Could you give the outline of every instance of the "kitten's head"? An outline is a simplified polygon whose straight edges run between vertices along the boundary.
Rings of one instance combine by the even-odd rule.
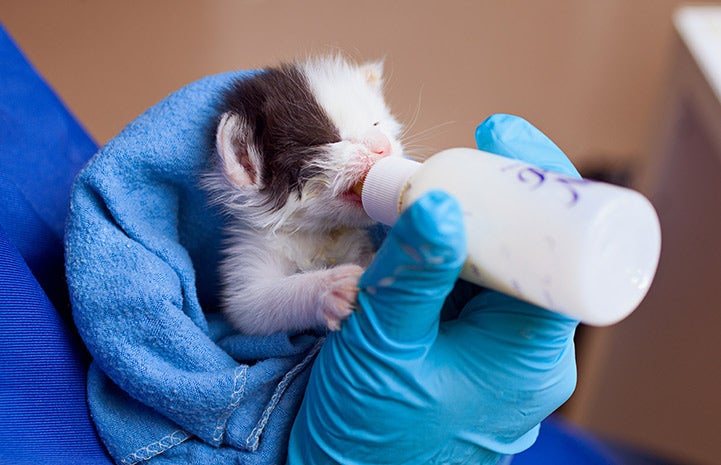
[[[315,59],[265,70],[251,78],[238,81],[226,94],[226,107],[217,129],[216,142],[220,163],[217,171],[223,176],[210,182],[211,190],[222,198],[220,202],[250,221],[255,227],[277,229],[334,229],[340,227],[362,227],[371,224],[352,188],[365,174],[375,161],[382,157],[403,155],[399,139],[401,126],[391,113],[383,97],[382,65],[378,63],[356,65],[337,57]]]

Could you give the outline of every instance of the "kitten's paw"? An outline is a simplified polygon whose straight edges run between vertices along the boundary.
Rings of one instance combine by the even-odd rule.
[[[331,268],[327,270],[327,291],[324,295],[324,302],[321,308],[322,314],[322,318],[328,328],[333,331],[340,330],[340,323],[351,314],[356,301],[358,290],[358,282],[364,270],[361,266],[351,264]]]

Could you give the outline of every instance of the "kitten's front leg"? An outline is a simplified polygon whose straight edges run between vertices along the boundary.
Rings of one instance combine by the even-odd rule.
[[[358,280],[365,269],[355,264],[346,264],[331,268],[292,274],[286,276],[255,272],[253,277],[245,277],[226,297],[226,314],[233,324],[245,334],[269,334],[280,331],[290,331],[307,329],[324,325],[331,330],[338,330],[342,321],[351,314],[358,290]]]
[[[358,290],[358,282],[364,270],[360,266],[352,264],[347,264],[328,269],[309,273],[315,275],[313,279],[320,279],[322,282],[321,287],[326,290],[324,294],[320,296],[322,317],[327,328],[331,330],[340,330],[340,323],[351,314],[356,301]]]

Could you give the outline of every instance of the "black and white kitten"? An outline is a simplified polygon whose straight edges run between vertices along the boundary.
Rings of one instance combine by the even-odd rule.
[[[356,298],[358,280],[375,252],[367,229],[374,223],[363,211],[360,198],[352,189],[378,158],[389,156],[401,156],[403,151],[400,141],[401,126],[391,113],[383,96],[382,64],[378,63],[356,65],[338,57],[325,57],[266,69],[251,77],[235,82],[225,95],[223,114],[217,127],[216,142],[218,156],[214,168],[205,178],[204,185],[213,201],[229,215],[223,259],[219,269],[222,289],[221,301],[226,317],[241,333],[262,335],[282,331],[298,331],[323,325],[332,330],[339,330],[341,321],[351,314]]]

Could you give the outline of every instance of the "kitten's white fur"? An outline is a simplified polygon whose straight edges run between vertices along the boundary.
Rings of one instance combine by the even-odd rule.
[[[299,198],[292,194],[285,205],[277,211],[268,212],[262,208],[264,198],[260,193],[260,177],[250,171],[258,168],[261,154],[251,152],[251,167],[238,164],[230,135],[244,130],[246,123],[235,115],[224,114],[217,132],[217,145],[220,158],[219,169],[207,176],[205,184],[215,202],[223,206],[230,215],[224,259],[220,266],[223,305],[226,316],[235,327],[247,334],[268,334],[279,331],[296,331],[324,325],[333,330],[339,329],[341,321],[350,315],[356,298],[358,279],[372,258],[372,245],[366,230],[373,223],[358,205],[348,200],[347,193],[379,156],[401,156],[403,151],[399,138],[401,127],[388,108],[382,94],[382,64],[372,63],[357,66],[337,57],[308,60],[301,64],[315,97],[340,132],[342,141],[325,146],[327,157],[313,161],[321,168],[320,174],[306,183]],[[390,153],[377,154],[379,141],[389,143]]]

